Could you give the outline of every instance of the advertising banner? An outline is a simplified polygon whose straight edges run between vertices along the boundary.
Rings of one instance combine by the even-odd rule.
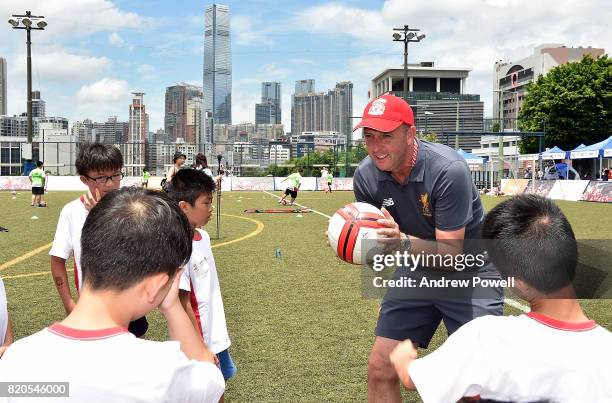
[[[584,191],[589,183],[589,181],[585,180],[557,180],[547,196],[552,199],[563,200],[576,201],[581,200]]]
[[[525,191],[528,193],[532,193],[537,194],[541,196],[547,197],[549,193],[553,187],[556,181],[548,180],[536,180],[533,187],[530,180]]]
[[[581,200],[588,201],[597,202],[612,203],[612,182],[607,181],[603,182],[593,181],[591,180],[582,196]]]

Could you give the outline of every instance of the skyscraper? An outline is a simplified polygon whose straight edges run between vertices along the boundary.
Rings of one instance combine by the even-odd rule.
[[[32,91],[32,117],[34,118],[41,117],[45,117],[46,115],[46,105],[45,101],[41,99],[40,92],[41,91]]]
[[[277,82],[262,82],[262,90],[261,101],[262,103],[267,102],[273,102],[280,106],[281,100],[281,83]]]
[[[297,87],[300,82],[296,82],[296,92],[292,98],[292,114],[291,118],[292,124],[291,128],[293,135],[299,135],[304,132],[319,131],[333,131],[343,133],[349,140],[352,128],[350,118],[352,114],[352,90],[353,86],[351,82],[345,82],[337,83],[334,89],[324,92],[297,92],[298,90],[307,89],[314,87],[314,83],[306,85],[308,87],[301,86]],[[302,80],[302,82],[313,80]]]
[[[315,91],[315,83],[314,79],[303,79],[305,80],[300,80],[296,81],[295,88],[295,94],[297,95],[305,93],[311,93]]]
[[[262,82],[262,88],[261,103],[256,104],[256,113],[255,124],[280,124],[282,119],[281,112],[281,83],[277,82]]]
[[[144,98],[145,93],[141,92],[133,92],[134,97],[129,107],[129,132],[128,136],[127,153],[122,154],[127,156],[125,164],[128,175],[139,176],[142,172],[142,168],[144,168],[146,163],[146,140],[148,132],[148,116],[145,109]]]
[[[197,103],[201,109],[202,88],[184,83],[181,83],[167,88],[165,96],[165,125],[164,129],[170,140],[174,142],[177,138],[181,138],[187,143],[193,143],[196,141],[195,118],[200,117],[192,114],[188,115],[188,106],[193,104],[192,100],[197,99],[201,100]]]
[[[6,84],[7,77],[6,60],[0,57],[0,115],[7,115],[7,82]]]
[[[204,56],[203,85],[203,106],[202,115],[205,128],[205,142],[214,143],[214,133],[212,129],[212,124],[231,124],[231,101],[232,79],[231,56],[230,25],[230,14],[229,7],[224,5],[212,4],[205,9]]]
[[[352,95],[353,85],[351,81],[344,81],[336,84],[335,88],[333,89],[332,112],[332,130],[342,133],[349,140],[352,132],[352,125],[351,118],[353,110],[353,99]]]

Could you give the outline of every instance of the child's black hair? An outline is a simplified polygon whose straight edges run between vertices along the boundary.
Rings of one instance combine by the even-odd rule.
[[[81,237],[82,251],[81,261],[82,265],[83,281],[94,290],[124,290],[138,283],[150,275],[158,273],[166,273],[172,278],[178,269],[185,264],[191,256],[193,231],[187,219],[176,202],[161,192],[131,187],[126,187],[110,192],[95,205],[88,215],[83,228]]]
[[[572,228],[564,214],[552,200],[532,194],[513,197],[496,205],[485,218],[482,230],[490,258],[503,277],[518,277],[542,293],[551,293],[569,285],[574,278],[577,262],[577,244]]]
[[[166,193],[176,202],[185,201],[193,206],[197,198],[204,194],[212,194],[215,190],[215,183],[212,178],[201,170],[191,169],[180,169],[172,179],[166,189]]]
[[[75,166],[79,175],[88,175],[90,171],[119,170],[123,168],[123,158],[119,149],[112,145],[97,143],[88,143],[80,146],[80,149],[76,159]]]

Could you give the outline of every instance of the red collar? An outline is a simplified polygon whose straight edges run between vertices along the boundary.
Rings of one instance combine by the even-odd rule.
[[[594,320],[590,320],[585,322],[580,322],[576,323],[568,322],[557,320],[535,312],[530,312],[525,314],[525,315],[538,322],[549,327],[559,330],[570,331],[586,331],[594,329],[598,326]]]
[[[57,322],[47,328],[51,332],[57,335],[70,339],[87,341],[104,339],[129,332],[127,328],[121,327],[105,328],[107,329],[89,330],[76,329],[63,325]]]
[[[200,232],[196,229],[194,229],[194,232],[193,241],[200,241],[202,240],[202,236]]]

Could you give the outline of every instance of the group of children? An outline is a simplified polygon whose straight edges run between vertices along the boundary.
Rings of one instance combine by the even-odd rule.
[[[81,147],[75,164],[81,181],[88,187],[88,193],[67,204],[61,211],[50,255],[52,276],[67,315],[65,319],[10,345],[0,360],[0,379],[7,381],[39,380],[69,382],[71,401],[198,401],[215,402],[222,398],[226,381],[235,375],[236,369],[229,352],[230,340],[227,329],[219,282],[209,236],[201,227],[207,224],[212,214],[212,196],[215,189],[214,180],[201,170],[183,169],[175,173],[165,192],[130,187],[120,188],[124,159],[115,146],[93,143]],[[159,343],[142,339],[149,328],[146,315],[157,307],[166,320],[171,341]],[[73,300],[68,283],[66,263],[70,256],[74,256],[74,276],[77,300]]]

